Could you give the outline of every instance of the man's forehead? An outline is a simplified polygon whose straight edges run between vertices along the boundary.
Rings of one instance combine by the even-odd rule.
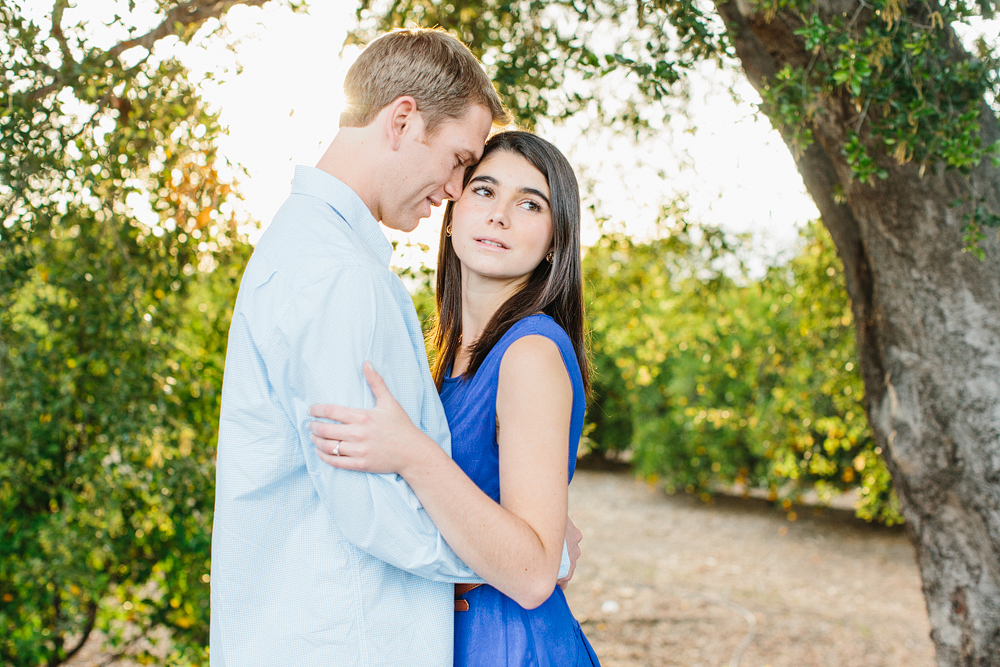
[[[481,158],[483,154],[484,150],[485,142],[481,143],[477,143],[472,147],[466,151],[464,151],[468,154],[467,156],[471,162],[478,162]]]
[[[492,115],[486,107],[477,104],[470,107],[463,116],[445,121],[441,126],[441,134],[443,139],[452,145],[453,150],[459,153],[465,152],[471,159],[478,160],[482,155],[486,140],[492,127]]]

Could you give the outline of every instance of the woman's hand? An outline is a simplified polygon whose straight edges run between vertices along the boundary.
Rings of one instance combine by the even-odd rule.
[[[556,582],[559,587],[565,590],[573,577],[578,560],[582,554],[581,549],[579,545],[583,538],[583,534],[569,516],[567,516],[567,524],[565,540],[570,561],[570,568],[566,576]]]
[[[407,472],[426,458],[429,446],[439,449],[436,443],[415,426],[405,411],[394,398],[383,380],[368,361],[364,363],[363,371],[376,400],[376,407],[365,410],[327,404],[312,405],[309,410],[310,416],[325,418],[342,422],[338,424],[316,421],[310,423],[311,437],[320,458],[331,466],[342,469],[376,473],[398,473],[405,477]]]

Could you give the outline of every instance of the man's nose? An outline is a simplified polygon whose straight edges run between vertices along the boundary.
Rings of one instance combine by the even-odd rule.
[[[451,200],[456,200],[461,195],[462,189],[462,181],[465,169],[459,168],[452,172],[451,176],[444,186],[445,197]]]

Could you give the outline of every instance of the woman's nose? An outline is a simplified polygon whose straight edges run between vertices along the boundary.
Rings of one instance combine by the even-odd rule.
[[[499,225],[502,227],[507,227],[509,220],[506,211],[505,206],[500,203],[496,203],[490,212],[489,218],[489,222]]]

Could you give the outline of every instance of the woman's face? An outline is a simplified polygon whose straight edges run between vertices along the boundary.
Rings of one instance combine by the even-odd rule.
[[[516,285],[526,280],[552,247],[553,227],[549,188],[545,176],[521,155],[501,150],[491,154],[478,165],[470,181],[455,204],[452,216],[452,244],[462,266],[463,280],[482,279]]]

